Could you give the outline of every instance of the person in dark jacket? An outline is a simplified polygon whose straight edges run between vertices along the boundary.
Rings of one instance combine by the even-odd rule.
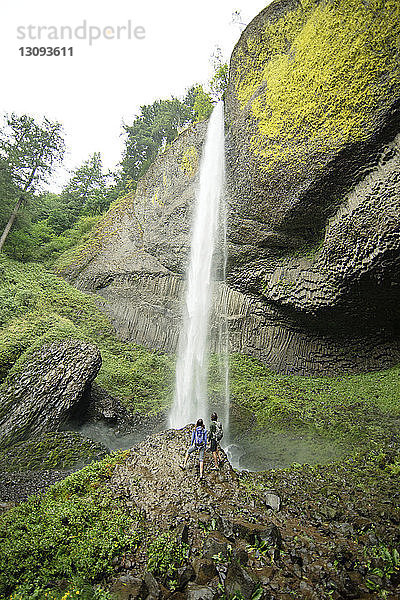
[[[207,443],[207,432],[204,425],[203,421],[200,417],[197,422],[192,434],[191,443],[186,453],[183,465],[180,465],[183,470],[185,469],[190,454],[196,451],[200,452],[199,453],[199,460],[200,468],[199,475],[201,480],[203,479],[204,463],[204,454]]]
[[[210,449],[213,455],[215,467],[213,468],[218,469],[222,464],[221,458],[219,452],[219,443],[223,436],[223,432],[222,425],[218,420],[218,416],[216,412],[213,412],[211,416],[211,420],[209,428],[210,438]]]

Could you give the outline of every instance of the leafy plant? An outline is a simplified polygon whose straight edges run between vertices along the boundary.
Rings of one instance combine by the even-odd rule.
[[[173,579],[175,573],[178,568],[183,565],[187,555],[188,549],[188,544],[178,543],[174,537],[168,533],[164,533],[155,538],[148,546],[147,553],[148,560],[147,565],[148,570],[155,575],[167,579]]]
[[[53,487],[41,496],[31,496],[28,501],[0,516],[0,593],[6,596],[13,593],[30,599],[37,598],[43,599],[53,583],[62,578],[70,580],[78,577],[88,585],[97,578],[111,572],[113,568],[112,561],[114,557],[125,551],[136,549],[141,540],[142,532],[138,516],[127,512],[107,491],[103,484],[111,475],[116,464],[124,460],[125,453],[117,453],[102,461],[73,474]],[[100,599],[100,592],[96,592]]]

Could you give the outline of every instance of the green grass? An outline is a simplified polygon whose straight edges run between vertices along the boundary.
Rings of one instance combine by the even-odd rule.
[[[93,297],[76,290],[62,279],[36,264],[25,265],[0,256],[0,326],[0,379],[5,380],[20,370],[31,353],[37,348],[57,339],[82,339],[94,342],[102,354],[103,364],[97,378],[98,384],[134,411],[145,413],[164,411],[169,407],[173,395],[174,357],[118,340],[108,319],[98,308]],[[232,414],[232,426],[239,430],[245,421],[256,417],[254,433],[262,433],[265,429],[283,430],[306,430],[336,439],[356,439],[361,445],[373,437],[396,434],[400,419],[400,389],[398,385],[399,366],[380,372],[338,377],[308,377],[280,375],[270,371],[256,359],[235,354],[230,359]],[[211,356],[209,390],[210,404],[221,411],[223,394],[217,359]]]
[[[147,350],[132,343],[123,342],[118,340],[109,320],[98,308],[93,297],[78,291],[56,275],[47,271],[43,266],[33,263],[25,265],[0,255],[0,383],[20,371],[28,358],[37,349],[56,340],[75,339],[95,342],[102,354],[103,364],[97,378],[99,385],[118,398],[128,407],[141,412],[156,412],[169,406],[172,397],[173,361],[169,356]]]
[[[48,433],[41,438],[20,442],[0,452],[0,460],[1,470],[8,472],[31,470],[62,469],[66,469],[104,458],[108,454],[105,448],[96,442],[83,438],[79,433],[69,432],[56,432]]]
[[[268,430],[288,432],[307,431],[340,441],[352,441],[366,445],[372,439],[397,435],[400,422],[400,387],[398,383],[400,372],[400,365],[387,370],[355,375],[345,375],[338,377],[321,377],[281,375],[270,371],[258,361],[246,356],[236,354],[230,357],[230,366],[233,427],[243,430],[246,420],[251,421],[251,415],[255,415],[256,422],[252,430],[256,435]],[[210,388],[210,397],[218,397],[221,393],[219,386],[211,381]],[[216,364],[211,363],[212,373],[216,373]]]

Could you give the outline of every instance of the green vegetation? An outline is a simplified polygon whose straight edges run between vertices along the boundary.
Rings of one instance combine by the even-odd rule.
[[[163,533],[151,541],[147,549],[147,555],[148,559],[147,566],[148,570],[156,576],[161,577],[166,581],[167,579],[171,582],[175,575],[178,568],[183,565],[189,549],[188,545],[182,543],[178,543],[171,533]]]
[[[99,310],[93,297],[80,292],[55,275],[36,264],[24,265],[0,255],[0,327],[0,382],[20,370],[31,353],[44,345],[57,340],[76,339],[95,342],[101,352],[104,361],[96,381],[104,388],[134,410],[145,412],[157,412],[169,405],[172,396],[173,362],[169,356],[146,350],[134,344],[122,342],[117,339],[108,318]]]
[[[376,115],[390,105],[400,89],[400,76],[397,56],[400,31],[399,8],[396,0],[374,0],[366,4],[353,0],[330,3],[318,3],[313,0],[305,0],[297,9],[289,11],[277,23],[269,23],[258,39],[249,38],[238,54],[240,65],[235,83],[238,97],[243,109],[263,82],[267,82],[251,107],[259,131],[252,141],[254,152],[263,158],[266,170],[274,163],[285,159],[299,159],[304,147],[299,142],[299,127],[305,143],[322,152],[328,152],[331,148],[368,139]]]
[[[252,414],[257,418],[251,433],[256,435],[268,430],[287,432],[299,431],[322,435],[334,440],[354,443],[361,445],[397,434],[400,420],[400,389],[398,385],[400,366],[386,370],[356,375],[346,375],[339,377],[312,377],[281,375],[270,371],[258,361],[246,356],[237,354],[231,356],[230,363],[232,410],[232,426],[243,430],[244,422],[248,421],[250,426]],[[221,387],[218,381],[218,366],[215,360],[211,365],[212,378],[209,391],[211,398],[222,397]]]
[[[49,590],[64,580],[64,586],[80,577],[86,584],[94,583],[113,570],[112,559],[123,552],[136,549],[142,538],[142,526],[137,515],[124,509],[123,505],[113,498],[106,485],[112,475],[115,465],[124,461],[127,453],[118,452],[71,475],[54,486],[42,496],[32,497],[26,502],[0,516],[0,594],[15,599],[42,599]],[[98,593],[91,598],[108,598]],[[50,591],[49,599],[54,597]]]
[[[51,122],[46,117],[38,124],[33,117],[25,115],[19,116],[13,113],[5,116],[5,125],[0,131],[0,170],[4,172],[0,178],[0,184],[5,184],[6,200],[5,207],[0,207],[0,223],[2,234],[0,238],[0,250],[1,250],[13,225],[23,205],[27,203],[38,188],[49,179],[56,165],[62,161],[65,147],[60,124]],[[10,203],[13,197],[13,210],[10,212]],[[4,192],[0,188],[0,193]]]
[[[43,184],[48,183],[56,165],[61,162],[64,152],[64,144],[61,125],[45,118],[41,123],[28,115],[4,115],[4,124],[0,128],[0,232],[5,230],[0,239],[0,250],[4,242],[4,252],[11,258],[26,262],[39,261],[51,267],[64,252],[61,262],[88,255],[93,249],[88,242],[88,234],[106,212],[105,224],[114,218],[120,207],[128,204],[133,205],[133,195],[139,180],[155,160],[177,137],[181,131],[191,124],[207,119],[211,114],[215,100],[220,99],[225,91],[228,79],[228,66],[222,63],[221,53],[214,57],[214,74],[208,86],[209,92],[199,84],[193,85],[181,99],[175,97],[155,101],[151,104],[141,106],[139,113],[123,126],[125,146],[120,163],[114,172],[104,171],[101,154],[97,151],[70,173],[69,179],[60,193],[42,193]],[[194,160],[191,156],[183,160],[183,168],[189,177],[193,177]],[[95,251],[102,237],[97,230],[94,234]]]
[[[72,432],[51,432],[41,438],[17,443],[5,450],[0,451],[0,460],[1,470],[8,472],[29,470],[66,469],[104,458],[107,454],[106,449],[96,442],[82,437],[79,433]]]

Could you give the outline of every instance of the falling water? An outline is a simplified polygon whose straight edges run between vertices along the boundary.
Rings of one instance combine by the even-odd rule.
[[[221,203],[224,191],[225,169],[224,140],[224,112],[223,103],[219,102],[214,109],[209,122],[200,168],[200,182],[197,196],[192,234],[190,261],[187,274],[187,286],[185,300],[183,326],[180,336],[176,369],[176,384],[174,401],[170,414],[170,426],[178,428],[195,421],[200,417],[208,419],[207,392],[207,343],[212,292],[213,260],[219,233],[219,223],[221,212]]]

